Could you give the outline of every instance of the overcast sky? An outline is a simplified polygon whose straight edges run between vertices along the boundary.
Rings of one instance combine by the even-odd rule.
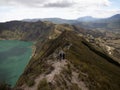
[[[99,18],[102,18],[109,17],[115,14],[120,14],[120,0],[0,0],[0,22],[2,22],[12,20],[16,20],[38,18],[46,18],[55,17],[67,19],[74,19],[85,16],[91,16]]]

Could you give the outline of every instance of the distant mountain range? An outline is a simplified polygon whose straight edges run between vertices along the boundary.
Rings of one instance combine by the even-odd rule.
[[[77,21],[83,22],[87,22],[99,20],[99,18],[94,18],[90,16],[85,16],[87,17],[82,17],[77,19]]]
[[[90,16],[83,17],[76,19],[70,20],[58,18],[50,18],[36,19],[25,19],[22,21],[31,22],[35,22],[40,20],[41,21],[48,21],[52,22],[56,24],[66,24],[79,25],[84,28],[89,29],[104,30],[116,31],[120,31],[120,14],[117,14],[113,16],[108,18],[94,18]]]
[[[25,19],[22,21],[28,22],[32,22],[43,21],[47,21],[58,24],[66,24],[64,23],[68,24],[72,24],[77,22],[77,20],[70,20],[58,18],[39,18],[35,19]],[[78,20],[78,22],[79,22],[79,21]]]
[[[79,25],[85,28],[89,29],[102,30],[116,31],[120,31],[120,14],[118,14],[111,17],[102,19],[96,19],[92,18],[94,19],[91,18],[91,21],[84,21],[77,23],[75,23],[75,25]]]
[[[43,18],[29,19],[23,19],[23,21],[30,22],[36,22],[40,20],[41,21],[48,21],[59,24],[64,23],[70,24],[74,24],[76,22],[87,22],[98,21],[102,21],[100,20],[105,21],[114,20],[112,21],[116,20],[120,20],[120,14],[117,14],[113,16],[108,18],[95,18],[91,16],[79,17],[81,18],[75,19],[69,20],[69,19],[55,18]]]
[[[90,16],[85,16],[87,17],[83,17],[76,19],[71,19],[73,20],[59,18],[43,18],[29,19],[25,19],[22,21],[31,22],[43,21],[47,21],[52,22],[58,24],[65,24],[63,23],[69,24],[73,24],[79,22],[87,22],[91,21],[100,20],[98,18],[94,18]]]

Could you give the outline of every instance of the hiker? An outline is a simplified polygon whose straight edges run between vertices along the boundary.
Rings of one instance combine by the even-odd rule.
[[[63,50],[62,49],[59,53],[60,60],[64,60],[65,58],[65,54]]]

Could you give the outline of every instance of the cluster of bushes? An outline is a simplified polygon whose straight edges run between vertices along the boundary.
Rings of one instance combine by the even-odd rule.
[[[10,85],[5,83],[0,83],[0,90],[12,90]]]
[[[43,79],[42,80],[41,82],[40,80],[37,90],[52,90],[50,87],[50,86],[45,78]]]

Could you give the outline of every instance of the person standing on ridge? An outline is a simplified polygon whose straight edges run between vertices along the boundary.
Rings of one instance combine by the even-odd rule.
[[[59,54],[60,60],[64,60],[65,58],[65,52],[62,50],[60,50]]]

